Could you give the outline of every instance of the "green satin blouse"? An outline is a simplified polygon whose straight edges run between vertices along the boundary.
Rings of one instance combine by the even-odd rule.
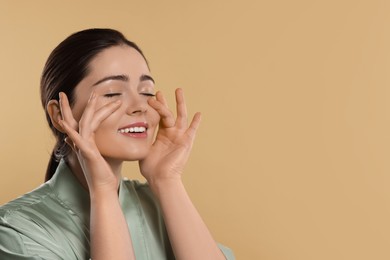
[[[0,207],[0,260],[37,259],[62,259],[69,260],[90,258],[89,220],[90,214],[90,203],[89,194],[80,184],[67,166],[65,162],[61,161],[53,178],[31,192],[24,195]],[[124,180],[120,182],[119,195],[119,200],[131,233],[136,259],[144,260],[175,259],[164,224],[161,211],[154,197],[147,184],[142,184],[137,181]],[[234,259],[233,252],[228,248],[218,245],[228,260]]]

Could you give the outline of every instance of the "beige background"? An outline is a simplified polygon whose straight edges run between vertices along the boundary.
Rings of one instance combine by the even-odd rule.
[[[40,104],[38,88],[40,74],[49,52],[63,39],[74,31],[91,27],[110,27],[118,29],[141,46],[148,58],[159,89],[172,96],[175,87],[184,87],[191,113],[202,111],[203,121],[185,177],[186,185],[195,203],[217,240],[233,248],[238,259],[290,260],[335,259],[390,259],[390,52],[390,1],[370,0],[292,1],[288,0],[264,1],[106,1],[8,1],[0,0],[0,71],[1,75],[0,114],[1,121],[0,136],[0,200],[1,204],[32,189],[41,183],[53,140],[48,130]],[[125,175],[140,179],[136,165],[128,164]]]

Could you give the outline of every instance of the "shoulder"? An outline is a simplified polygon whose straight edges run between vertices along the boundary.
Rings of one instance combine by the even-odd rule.
[[[51,188],[47,183],[45,183],[34,190],[19,197],[5,204],[0,207],[0,224],[3,228],[7,227],[19,232],[26,230],[32,230],[36,228],[43,228],[39,224],[44,215],[55,209],[56,200]]]
[[[46,221],[43,216],[53,204],[47,202],[53,200],[49,185],[43,184],[38,188],[15,199],[0,207],[0,259],[23,259],[33,259],[34,252],[41,252],[41,256],[46,256],[50,258],[41,258],[44,259],[57,259],[48,248],[53,243],[48,236],[42,223]]]
[[[33,208],[45,203],[48,199],[51,200],[51,187],[46,183],[40,186],[34,190],[19,197],[1,206],[0,207],[0,224],[8,219],[8,220],[12,219],[17,215],[25,213],[31,208]]]

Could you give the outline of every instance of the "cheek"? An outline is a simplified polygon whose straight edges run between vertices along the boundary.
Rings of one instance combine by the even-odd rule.
[[[72,113],[73,116],[76,121],[79,122],[84,112],[85,108],[87,104],[87,102],[76,102],[71,109]]]
[[[151,109],[149,115],[149,123],[152,128],[153,126],[155,130],[156,129],[160,121],[160,116],[157,111],[156,111],[153,109]]]
[[[117,130],[120,126],[120,123],[124,120],[122,120],[125,114],[125,111],[123,107],[121,107],[118,109],[110,114],[101,121],[96,131],[106,131],[115,132],[115,134]]]
[[[84,100],[86,101],[79,101],[73,106],[72,111],[73,116],[78,123],[82,117],[89,100]],[[118,99],[119,98],[112,98],[98,97],[94,109],[94,113],[95,113],[100,109],[102,109],[105,105]],[[122,113],[123,115],[123,111],[121,112],[120,113],[121,108],[119,108],[119,109],[107,117],[102,123],[112,117],[118,116],[117,117],[119,118]]]

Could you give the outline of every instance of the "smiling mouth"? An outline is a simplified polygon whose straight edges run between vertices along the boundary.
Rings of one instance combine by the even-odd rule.
[[[145,133],[147,129],[147,128],[142,126],[140,127],[133,127],[123,128],[118,130],[118,133]]]
[[[122,127],[117,130],[117,133],[128,137],[137,138],[147,138],[148,136],[148,124],[145,122],[136,122]]]

